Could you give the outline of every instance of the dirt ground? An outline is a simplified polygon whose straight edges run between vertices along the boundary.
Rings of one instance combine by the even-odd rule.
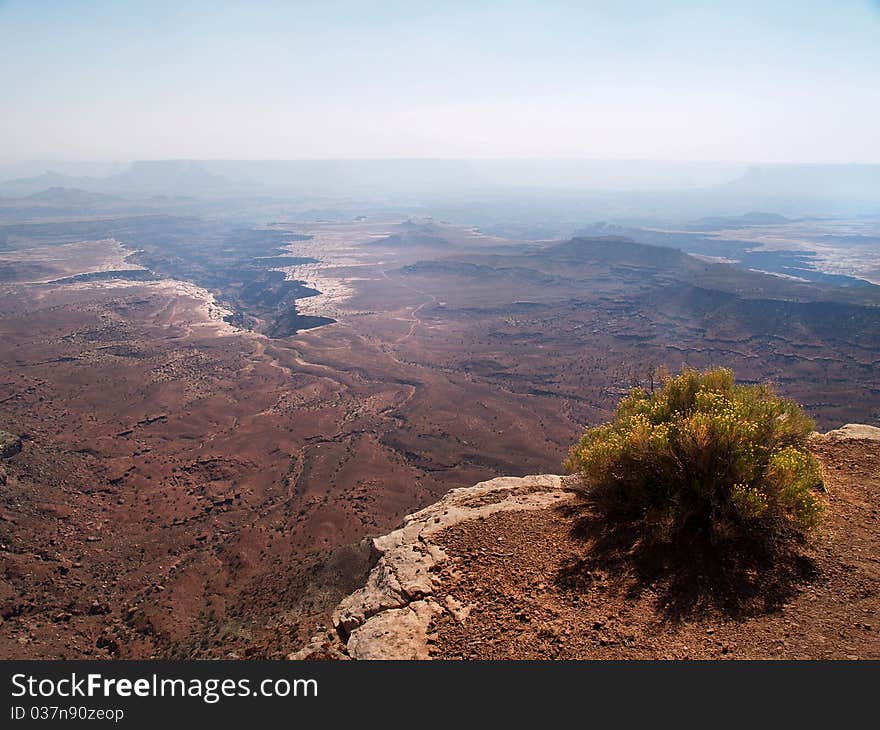
[[[682,256],[661,251],[655,267],[637,246],[602,261],[574,246],[557,250],[477,235],[466,228],[407,222],[393,225],[365,223],[245,230],[192,218],[138,216],[0,227],[0,429],[22,436],[22,452],[4,461],[0,498],[0,655],[21,658],[280,658],[301,647],[344,595],[361,585],[370,567],[368,537],[389,532],[407,515],[454,489],[497,476],[555,472],[586,425],[604,422],[627,387],[658,365],[729,366],[746,382],[768,377],[816,418],[820,428],[877,420],[880,400],[870,353],[878,352],[876,308],[830,309],[806,306],[816,296],[858,300],[864,293],[804,290],[785,280],[689,262],[676,270]],[[321,261],[287,267],[322,294],[304,300],[307,316],[330,316],[338,321],[285,338],[260,335],[291,314],[283,288],[256,263],[283,251],[285,261]],[[222,319],[230,309],[242,315],[242,323],[265,317],[251,333]],[[760,299],[733,296],[744,287]],[[802,305],[786,295],[804,293]]]
[[[462,623],[446,613],[435,621],[434,653],[438,658],[515,659],[880,659],[880,527],[877,498],[880,493],[880,443],[873,441],[835,441],[817,437],[813,446],[823,465],[828,494],[828,512],[823,528],[804,545],[771,554],[733,555],[721,562],[708,559],[692,548],[663,551],[641,549],[629,526],[611,527],[586,505],[531,512],[507,512],[447,529],[437,540],[453,558],[445,570],[440,601],[450,596],[471,610]]]

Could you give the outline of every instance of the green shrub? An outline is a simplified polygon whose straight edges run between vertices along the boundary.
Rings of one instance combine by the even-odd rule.
[[[820,466],[805,444],[815,425],[797,404],[777,396],[769,385],[737,385],[730,369],[714,369],[701,372],[685,368],[678,376],[664,376],[661,387],[653,393],[637,387],[622,399],[612,422],[588,430],[571,452],[565,467],[580,476],[583,493],[622,512],[643,516],[654,538],[670,540],[683,533],[705,533],[715,540],[749,535],[766,536],[812,528],[820,520],[825,505],[817,490],[822,486]]]

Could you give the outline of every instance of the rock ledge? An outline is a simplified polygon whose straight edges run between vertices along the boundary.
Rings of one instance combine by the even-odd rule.
[[[405,518],[403,527],[372,541],[380,556],[363,587],[342,600],[333,614],[334,632],[315,636],[302,650],[290,655],[290,659],[429,659],[428,632],[431,619],[447,610],[462,621],[466,616],[466,607],[439,604],[434,598],[439,581],[438,571],[447,561],[447,556],[431,536],[454,524],[487,516],[500,511],[543,509],[573,497],[564,477],[553,475],[535,475],[523,477],[500,477],[465,488],[454,489],[437,502]]]
[[[826,432],[825,436],[836,439],[880,440],[880,428],[874,426],[862,424],[847,424],[839,428]]]

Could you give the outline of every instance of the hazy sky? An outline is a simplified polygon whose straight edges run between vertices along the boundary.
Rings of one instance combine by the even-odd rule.
[[[274,2],[179,2],[0,0],[0,158],[58,159],[420,157],[621,158],[711,160],[880,162],[880,3],[875,0],[801,0],[542,2],[329,0]]]

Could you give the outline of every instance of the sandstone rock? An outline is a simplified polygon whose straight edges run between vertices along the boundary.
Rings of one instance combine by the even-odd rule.
[[[469,487],[452,490],[435,504],[406,517],[402,527],[372,541],[380,557],[363,587],[341,601],[332,617],[336,635],[316,635],[303,650],[290,655],[290,659],[331,658],[336,655],[357,659],[429,659],[429,625],[436,615],[448,610],[459,621],[465,621],[471,608],[449,603],[442,605],[433,599],[441,580],[439,572],[449,558],[432,539],[432,535],[460,522],[482,518],[500,511],[541,509],[574,497],[562,476],[539,475],[524,477],[501,477]]]
[[[342,652],[343,646],[338,637],[329,633],[315,635],[302,649],[287,656],[287,660],[349,660],[348,656]]]
[[[880,428],[873,426],[862,424],[847,424],[839,428],[828,432],[824,436],[836,439],[849,439],[872,440],[880,441]]]
[[[458,623],[463,624],[465,623],[474,605],[465,606],[451,595],[447,595],[444,605],[446,609],[455,619]]]
[[[15,455],[21,451],[22,445],[21,439],[18,435],[4,431],[0,431],[0,458],[9,458]]]
[[[353,632],[347,643],[348,655],[353,659],[392,660],[422,660],[430,658],[427,637],[429,625],[434,616],[444,610],[431,599],[415,601],[404,608],[386,610],[375,616]]]
[[[402,607],[406,605],[403,591],[396,576],[387,564],[381,560],[370,573],[364,587],[342,600],[333,614],[333,623],[344,637],[378,612]]]

